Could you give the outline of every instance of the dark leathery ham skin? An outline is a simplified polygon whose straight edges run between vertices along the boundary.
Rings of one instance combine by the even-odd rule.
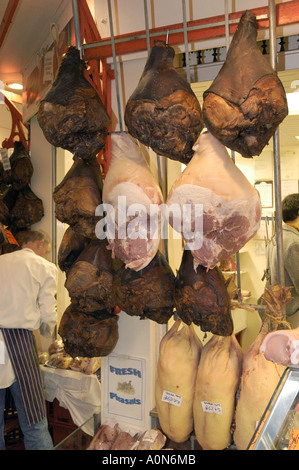
[[[230,308],[230,300],[226,288],[224,280],[220,271],[217,267],[207,270],[205,267],[198,265],[195,270],[194,263],[194,259],[190,250],[185,248],[182,259],[181,265],[176,277],[174,300],[176,311],[179,317],[185,323],[189,325],[193,323],[200,327],[202,331],[208,331],[217,335],[227,336],[232,334],[233,330],[233,325]]]
[[[246,11],[242,16],[229,48],[225,62],[208,90],[204,91],[203,113],[205,124],[209,131],[227,147],[238,152],[244,157],[249,158],[260,154],[271,138],[278,126],[288,114],[288,109],[285,91],[281,82],[276,73],[272,68],[267,57],[263,55],[256,41],[257,33],[256,17],[252,12]]]
[[[203,128],[203,119],[200,105],[188,82],[176,70],[173,65],[174,49],[161,41],[155,41],[137,87],[127,102],[125,110],[125,122],[131,135],[160,155],[186,163],[191,159],[193,152],[192,147]]]

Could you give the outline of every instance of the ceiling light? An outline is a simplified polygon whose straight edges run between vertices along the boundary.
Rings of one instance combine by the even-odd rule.
[[[286,94],[288,105],[289,111],[289,115],[299,115],[299,92],[291,92],[293,93],[288,93]]]
[[[21,90],[23,89],[23,85],[19,83],[14,82],[12,83],[8,83],[7,86],[11,89],[17,90]]]

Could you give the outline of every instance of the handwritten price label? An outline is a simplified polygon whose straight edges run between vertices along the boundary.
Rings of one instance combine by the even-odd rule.
[[[162,395],[162,399],[160,399],[164,402],[166,402],[172,405],[180,407],[182,403],[182,396],[178,395],[168,391],[164,390]]]
[[[204,412],[211,413],[215,414],[222,415],[222,408],[220,403],[213,403],[206,401],[202,401],[201,403]]]

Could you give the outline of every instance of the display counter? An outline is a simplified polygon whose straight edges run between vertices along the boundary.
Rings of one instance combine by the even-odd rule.
[[[46,397],[47,401],[52,402],[57,399],[60,406],[68,409],[74,423],[90,436],[94,436],[94,415],[100,419],[101,397],[101,384],[96,374],[89,375],[76,371],[65,369],[59,369],[41,365],[41,369],[44,382]]]

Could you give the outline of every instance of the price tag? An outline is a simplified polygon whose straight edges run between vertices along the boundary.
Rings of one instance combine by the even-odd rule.
[[[202,407],[204,412],[211,413],[215,414],[222,415],[222,408],[220,403],[213,403],[206,401],[201,401]]]
[[[10,161],[9,159],[8,150],[6,149],[0,149],[0,153],[3,165],[4,170],[6,171],[11,169]]]
[[[173,405],[180,407],[182,403],[182,396],[178,395],[168,391],[164,390],[162,395],[162,399],[161,400],[170,404]]]

